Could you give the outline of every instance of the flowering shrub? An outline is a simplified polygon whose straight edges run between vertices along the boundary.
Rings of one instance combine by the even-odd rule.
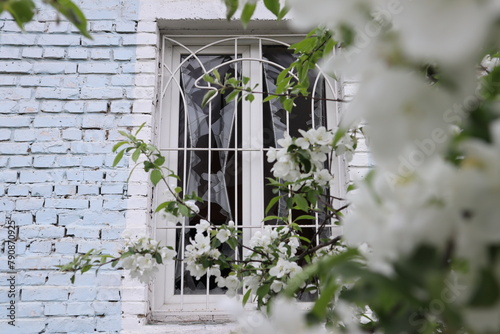
[[[278,225],[266,226],[255,234],[248,245],[242,245],[240,231],[232,224],[216,226],[205,220],[200,221],[196,235],[186,249],[184,261],[194,276],[210,274],[231,297],[243,292],[243,304],[252,299],[271,312],[269,318],[258,325],[245,326],[251,331],[275,333],[285,327],[290,332],[305,332],[308,324],[316,324],[318,331],[361,333],[498,333],[500,329],[500,205],[500,68],[498,64],[500,6],[497,0],[426,0],[416,1],[372,0],[290,0],[287,7],[277,0],[265,0],[264,5],[280,19],[291,9],[295,18],[291,25],[314,30],[302,41],[292,46],[299,58],[278,77],[276,92],[265,99],[280,99],[287,110],[291,109],[294,99],[307,94],[307,73],[320,61],[323,69],[338,77],[356,77],[359,81],[359,91],[346,108],[339,128],[333,131],[323,128],[303,130],[300,138],[285,137],[279,141],[281,148],[269,151],[268,160],[274,164],[271,183],[278,191],[267,207],[267,211],[282,200],[288,209],[302,212],[302,216],[268,216]],[[195,194],[181,194],[183,190],[169,185],[168,178],[176,178],[157,149],[132,135],[123,133],[128,139],[116,145],[117,163],[128,151],[135,162],[142,153],[145,157],[144,166],[154,186],[163,181],[173,197],[161,205],[156,209],[176,221],[199,214],[196,204],[202,200]],[[356,146],[356,133],[361,125],[368,141],[375,167],[348,197],[349,207],[335,208],[327,189],[334,176],[324,167],[328,157],[345,154],[348,160]],[[232,89],[230,97],[252,99],[252,87],[246,87],[247,79],[221,78],[214,72],[203,77],[214,86],[204,98],[205,104],[219,92]],[[302,236],[298,221],[320,219],[320,229],[332,220],[343,226],[342,245],[339,238],[323,238],[318,244]],[[294,326],[289,328],[278,306],[272,307],[276,295],[296,297],[307,291],[316,293],[314,305],[304,315],[290,307],[289,316]],[[156,251],[125,257],[126,265],[135,270],[137,277],[148,278]],[[229,18],[242,6],[241,19],[246,25],[255,9],[256,1],[226,0]],[[106,263],[107,256],[92,253],[76,260],[71,269],[88,270],[93,263]],[[222,243],[233,249],[246,249],[241,260],[227,256],[218,250]],[[335,57],[328,56],[336,43],[342,47]],[[134,245],[132,253],[139,254],[145,249]]]

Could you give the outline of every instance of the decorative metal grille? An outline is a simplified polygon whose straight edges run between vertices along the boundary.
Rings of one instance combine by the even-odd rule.
[[[258,37],[231,37],[217,36],[189,37],[174,37],[164,37],[162,50],[160,111],[161,117],[159,133],[161,150],[168,158],[169,165],[177,168],[176,172],[181,178],[180,185],[186,193],[196,192],[205,201],[200,207],[200,214],[207,217],[213,224],[224,224],[232,220],[243,232],[243,241],[248,241],[254,228],[261,228],[264,215],[264,203],[274,196],[265,179],[271,176],[271,166],[267,161],[265,153],[269,148],[278,146],[277,141],[287,133],[293,136],[300,136],[297,129],[336,125],[336,108],[324,99],[336,96],[334,86],[319,70],[310,76],[310,92],[317,99],[297,99],[292,113],[286,112],[278,100],[262,103],[269,92],[274,92],[278,74],[296,59],[284,41],[294,36]],[[198,280],[191,276],[181,261],[162,272],[159,302],[156,307],[167,305],[166,309],[189,310],[212,310],[218,294],[224,293],[210,277],[205,276]],[[250,77],[252,86],[258,84],[256,99],[253,103],[232,101],[227,103],[224,96],[219,95],[203,108],[201,101],[209,86],[200,78],[217,68],[222,77],[227,73],[240,78],[244,76]],[[155,221],[157,238],[169,244],[175,244],[179,255],[183,259],[185,246],[195,234],[194,226],[199,222],[199,218],[191,218],[177,224],[170,224],[159,219]],[[313,235],[318,227],[317,220],[303,226],[306,234]],[[222,252],[237,259],[242,252],[223,248]],[[284,203],[280,203],[273,214],[286,215]],[[161,191],[156,194],[160,202],[163,195]]]

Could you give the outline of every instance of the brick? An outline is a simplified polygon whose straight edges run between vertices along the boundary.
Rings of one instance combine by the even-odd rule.
[[[95,313],[94,309],[90,303],[86,302],[71,302],[73,303],[68,303],[67,310],[67,315],[92,315],[92,317]]]
[[[46,26],[45,22],[44,22],[30,21],[32,22],[28,22],[25,26],[25,30],[29,32],[44,32],[46,28]]]
[[[99,32],[109,32],[113,31],[113,21],[94,21],[96,22],[92,22],[91,25],[90,31]]]
[[[82,128],[93,128],[110,129],[116,127],[116,116],[112,115],[88,115],[83,117],[82,126]]]
[[[101,229],[101,239],[104,240],[121,240],[122,238],[122,234],[124,230],[124,228],[122,227],[118,228],[114,228],[110,227],[111,228],[105,228]]]
[[[22,56],[24,58],[42,58],[43,50],[43,48],[39,47],[32,46],[24,48],[23,47]]]
[[[150,21],[151,22],[145,21],[140,21],[138,22],[137,31],[140,32],[145,32],[156,33],[157,29],[157,25],[156,22]]]
[[[101,88],[105,87],[109,86],[109,77],[107,76],[99,75],[95,74],[91,74],[86,76],[85,85],[88,88],[98,88],[103,89]]]
[[[30,126],[31,122],[31,117],[27,116],[0,116],[0,128],[14,128],[25,127]]]
[[[62,86],[61,82],[62,78],[62,76],[56,75],[40,75],[40,86],[47,87],[58,87]]]
[[[81,157],[75,156],[71,156],[65,155],[67,156],[60,156],[56,158],[56,165],[60,167],[80,167],[81,165]]]
[[[69,149],[69,144],[65,142],[61,141],[57,141],[59,142],[36,142],[31,145],[31,152],[34,153],[66,153]]]
[[[38,106],[39,106],[39,102],[35,101],[31,101],[27,102],[21,102],[19,106],[19,112],[20,114],[29,113],[36,113],[39,111]]]
[[[106,315],[106,316],[115,314],[121,314],[121,306],[119,302],[100,301],[96,301],[92,303],[96,315]]]
[[[152,102],[149,100],[145,100],[147,101],[134,101],[133,106],[132,112],[135,113],[143,113],[150,114],[154,110],[154,106]]]
[[[108,102],[106,101],[90,101],[86,102],[86,111],[89,112],[106,112],[108,107]]]
[[[121,39],[122,39],[120,35],[116,34],[109,34],[101,35],[95,34],[92,36],[93,40],[84,39],[83,41],[83,45],[88,46],[116,46],[120,45]]]
[[[76,73],[77,66],[76,63],[56,61],[43,61],[45,62],[34,63],[34,72],[38,74],[65,74]]]
[[[83,63],[78,65],[78,72],[81,73],[87,74],[91,73],[102,74],[113,74],[118,72],[118,64],[111,62],[86,62],[88,63]]]
[[[58,302],[54,303],[55,302],[48,302],[50,303],[45,303],[44,311],[44,315],[49,316],[64,316],[66,313],[67,303]]]
[[[108,142],[76,142],[76,141],[70,143],[71,147],[71,152],[75,154],[96,154],[103,153],[103,154],[111,152],[113,144]]]
[[[15,204],[16,210],[22,211],[23,210],[35,210],[39,209],[43,207],[44,199],[31,198],[29,199],[18,199]]]
[[[156,64],[157,63],[149,61],[151,62],[139,62],[123,64],[122,67],[122,72],[125,73],[130,73],[139,74],[150,73],[154,74],[156,70]]]
[[[64,332],[65,333],[69,332],[74,333],[87,333],[94,332],[96,320],[92,317],[80,317],[76,318],[72,317],[60,317],[56,318],[53,318],[47,325],[45,330],[49,333],[55,332],[54,333]]]
[[[42,317],[44,314],[44,307],[43,303],[39,302],[22,302],[17,305],[18,307],[18,313],[15,315],[21,318],[27,318]]]
[[[41,225],[55,225],[57,222],[57,216],[56,211],[51,209],[49,210],[45,210],[41,209],[43,210],[38,210],[35,215],[36,224]]]
[[[61,32],[66,32],[68,31],[70,27],[69,22],[49,22],[48,24],[47,31],[48,33]]]
[[[64,213],[58,215],[58,223],[63,226],[75,223],[76,224],[80,224],[82,221],[82,217],[80,214],[70,213]]]
[[[127,33],[135,32],[136,30],[137,23],[134,21],[124,21],[120,22],[116,22],[115,27],[116,32],[122,32]]]
[[[61,182],[64,176],[64,171],[53,171],[31,170],[22,170],[20,173],[20,183],[32,183],[53,182]]]
[[[124,35],[123,38],[123,45],[156,45],[157,43],[158,37],[156,33],[136,33],[138,34],[128,35]]]
[[[156,47],[152,46],[141,46],[136,49],[136,58],[139,59],[155,59],[157,55],[157,52]]]
[[[7,170],[2,170],[2,171],[0,174],[0,182],[5,183],[16,183],[17,181],[18,174],[17,171]],[[16,187],[14,185],[10,187]]]
[[[122,184],[103,184],[101,188],[101,194],[123,194],[124,190],[124,185]]]
[[[53,167],[55,162],[55,156],[35,156],[33,162],[33,166],[39,168],[44,168]]]
[[[86,167],[100,167],[104,165],[104,157],[101,155],[98,156],[94,155],[90,155],[88,156],[83,156],[81,159],[81,166]]]
[[[14,141],[22,142],[29,141],[33,141],[36,139],[35,132],[31,129],[19,129],[14,131]]]
[[[16,108],[18,104],[18,102],[14,101],[3,101],[0,105],[0,113],[12,113],[16,111]]]
[[[88,50],[80,47],[76,47],[74,48],[69,48],[67,52],[67,57],[70,59],[87,59],[88,57]]]
[[[29,143],[0,143],[0,155],[9,155],[28,154]]]
[[[58,34],[42,34],[38,39],[37,44],[40,45],[48,45],[63,46],[67,46],[80,45],[81,37],[80,35]]]
[[[110,59],[111,57],[111,50],[107,49],[93,49],[95,50],[91,50],[91,59],[99,60],[103,60]]]
[[[34,185],[30,185],[31,191],[31,195],[37,197],[45,197],[43,198],[49,197],[52,195],[53,187],[52,185],[40,184],[32,184]]]
[[[43,115],[34,117],[33,126],[36,127],[76,127],[80,125],[81,120],[73,116],[48,116]]]
[[[96,88],[89,88],[83,87],[81,90],[81,99],[118,99],[124,97],[123,89],[118,87],[110,87],[102,88],[104,87]]]
[[[52,247],[52,241],[34,241],[29,244],[29,251],[32,253],[44,253],[48,255],[51,251]],[[53,283],[52,282],[48,282],[48,284],[52,285]],[[69,280],[68,278],[68,283],[70,283]],[[50,279],[50,275],[49,273],[49,277]]]
[[[72,113],[83,113],[84,111],[84,103],[81,101],[69,101],[64,104],[64,111]]]
[[[45,202],[45,207],[48,208],[70,209],[85,209],[89,207],[89,204],[88,200],[82,199],[46,199]]]
[[[74,99],[79,98],[80,93],[79,89],[61,88],[38,87],[36,91],[35,97],[39,99]]]
[[[116,288],[115,289],[111,288],[98,288],[97,293],[96,300],[105,301],[117,301],[121,300],[120,291],[120,289]]]
[[[41,333],[45,330],[46,324],[45,319],[23,319],[17,318],[14,327],[8,324],[7,320],[0,322],[0,332],[5,333],[26,334]]]
[[[6,73],[10,74],[17,73],[28,73],[32,70],[33,66],[31,63],[23,61],[0,61],[0,73]],[[4,36],[2,34],[2,41],[3,43],[3,38]]]
[[[64,301],[68,299],[68,292],[58,287],[46,287],[41,286],[37,287],[22,287],[22,300],[25,301]]]
[[[34,34],[29,34],[9,33],[2,33],[2,40],[1,42],[3,46],[10,45],[21,45],[30,46],[35,44],[36,39],[38,36]]]
[[[54,58],[58,59],[66,57],[65,56],[65,48],[57,47],[53,47],[55,48],[45,48],[44,50],[43,57],[46,58]]]
[[[0,87],[0,100],[15,100],[28,99],[31,97],[32,89],[28,88],[10,87]]]
[[[42,112],[61,112],[63,109],[63,102],[61,101],[42,101],[40,108]]]
[[[22,272],[18,274],[18,278],[20,283],[24,285],[40,285],[44,284],[48,273],[45,271],[36,271],[32,272]]]
[[[55,194],[59,196],[64,195],[75,195],[76,193],[76,185],[56,185],[54,190]]]
[[[135,57],[136,53],[135,48],[130,48],[121,47],[123,48],[114,49],[113,51],[113,55],[115,60],[128,60],[135,59]]]
[[[0,77],[0,86],[16,86],[17,76],[12,76],[4,75]]]
[[[16,226],[22,226],[31,225],[33,222],[33,215],[30,213],[13,213],[11,216],[12,222],[13,220],[16,224]]]
[[[65,228],[63,227],[54,226],[48,225],[46,226],[38,225],[30,226],[23,226],[19,227],[19,238],[26,240],[26,239],[41,238],[45,238],[49,239],[60,238],[64,236],[65,232]],[[55,258],[50,260],[58,262]],[[39,264],[42,265],[44,264]]]
[[[76,251],[77,243],[74,241],[60,241],[55,244],[55,246],[56,252],[62,254],[74,254]]]
[[[111,225],[122,225],[124,222],[124,214],[119,212],[86,212],[83,217],[82,223],[88,225],[104,224]]]
[[[36,139],[38,142],[53,141],[59,141],[61,138],[61,132],[59,129],[49,128],[38,128],[40,129],[30,130],[33,131],[36,135]]]
[[[6,47],[2,46],[1,48],[0,46],[0,59],[20,59],[21,49],[22,48],[16,47]]]
[[[28,196],[29,194],[29,187],[26,185],[10,185],[8,189],[8,195],[11,196]],[[17,175],[13,178],[17,180]],[[12,181],[10,182],[14,182],[16,181]],[[4,171],[2,174],[5,173]],[[17,174],[17,172],[14,173]]]
[[[64,129],[62,133],[62,138],[65,140],[81,140],[83,131],[82,131],[78,129]]]
[[[116,86],[133,86],[136,82],[136,76],[132,75],[113,75],[111,78],[111,85]]]
[[[113,101],[111,104],[111,110],[110,108],[111,113],[130,113],[132,109],[132,105],[131,101]]]
[[[0,141],[4,141],[12,139],[11,138],[11,131],[8,129],[0,129]]]
[[[98,195],[99,193],[99,187],[96,185],[78,185],[77,192],[81,195]]]
[[[106,135],[104,130],[86,130],[84,133],[84,141],[91,142],[103,142],[106,140],[105,135]]]
[[[11,168],[22,167],[28,167],[32,166],[32,162],[33,158],[29,156],[14,156],[9,158],[9,165]]]
[[[95,300],[97,289],[94,287],[72,287],[68,290],[70,290],[69,300],[72,301],[91,301]]]
[[[155,96],[155,89],[152,87],[135,87],[131,88],[127,88],[126,90],[126,94],[127,98],[132,99],[153,99]]]

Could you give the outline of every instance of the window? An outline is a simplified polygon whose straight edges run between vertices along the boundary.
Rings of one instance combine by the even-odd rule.
[[[182,180],[179,185],[188,193],[196,192],[205,201],[200,207],[200,214],[207,217],[212,223],[222,224],[232,220],[243,230],[243,242],[248,242],[256,228],[262,227],[266,201],[274,196],[266,185],[265,178],[271,176],[271,165],[267,162],[266,153],[269,147],[277,147],[277,142],[286,132],[293,136],[299,136],[298,129],[325,126],[332,129],[337,123],[337,104],[326,100],[337,96],[336,84],[320,72],[311,76],[311,92],[316,100],[297,99],[293,113],[286,113],[277,99],[262,104],[267,92],[274,92],[277,75],[293,61],[294,57],[288,49],[288,43],[299,38],[291,35],[277,36],[204,36],[200,37],[164,36],[162,45],[159,136],[159,148],[166,157],[168,165],[175,170]],[[155,282],[153,318],[164,321],[166,315],[191,311],[201,314],[216,312],[219,300],[224,291],[216,286],[215,282],[206,276],[198,280],[189,275],[181,261],[164,268]],[[223,77],[226,73],[238,77],[249,77],[251,86],[258,85],[254,101],[226,102],[224,96],[218,96],[203,108],[201,102],[206,90],[207,83],[202,80],[202,76],[216,68]],[[156,238],[164,244],[175,245],[180,256],[195,233],[194,226],[200,220],[196,218],[187,219],[183,224],[169,223],[159,217],[155,221]],[[338,184],[331,191],[338,195],[343,184],[344,166],[342,161],[334,161]],[[158,188],[154,200],[159,203],[165,200],[164,190]],[[304,228],[313,230],[318,227],[312,222]],[[282,213],[283,207],[278,205],[277,213]],[[240,252],[233,252],[232,256],[238,258]]]

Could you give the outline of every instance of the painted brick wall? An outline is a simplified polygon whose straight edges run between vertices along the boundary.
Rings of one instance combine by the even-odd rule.
[[[147,288],[126,278],[122,280],[122,273],[112,270],[77,275],[75,284],[70,283],[70,274],[55,271],[54,266],[68,261],[75,255],[96,247],[115,254],[122,230],[128,227],[145,233],[148,222],[148,183],[140,173],[127,185],[128,163],[124,162],[118,169],[111,168],[114,156],[110,150],[119,137],[118,130],[128,130],[145,122],[151,124],[155,97],[157,38],[156,23],[152,20],[138,20],[139,3],[133,0],[85,0],[78,3],[88,18],[93,41],[83,38],[68,22],[57,23],[57,14],[47,6],[41,6],[36,21],[27,25],[25,34],[5,14],[0,21],[0,212],[0,241],[7,238],[9,220],[15,224],[17,237],[15,266],[16,298],[16,328],[8,325],[9,279],[6,243],[2,241],[0,259],[0,333],[31,333],[100,332],[113,333],[145,323],[148,297]],[[145,138],[152,139],[149,125],[143,133]]]
[[[223,19],[223,6],[220,0],[83,0],[76,2],[87,16],[93,40],[85,39],[69,24],[63,20],[58,24],[57,13],[42,5],[34,23],[27,24],[24,34],[5,14],[0,17],[0,241],[0,323],[0,333],[86,333],[185,332],[228,332],[227,327],[196,327],[154,326],[144,331],[152,293],[149,288],[129,279],[126,274],[112,270],[77,275],[75,284],[70,283],[70,275],[54,270],[54,266],[68,261],[75,255],[97,247],[114,253],[125,229],[140,233],[150,233],[150,187],[146,175],[137,173],[126,183],[130,168],[126,161],[116,168],[111,167],[114,157],[110,148],[121,138],[117,130],[129,130],[145,122],[149,125],[141,132],[144,139],[153,140],[158,39],[157,20],[193,20],[201,28],[200,20]],[[8,325],[9,281],[6,240],[9,221],[16,225],[16,328]],[[360,154],[356,155],[350,167],[351,178],[359,178],[366,172],[370,158],[362,142]],[[345,97],[352,97],[356,83],[346,82],[344,86]],[[272,18],[267,14],[258,14],[261,19]]]

